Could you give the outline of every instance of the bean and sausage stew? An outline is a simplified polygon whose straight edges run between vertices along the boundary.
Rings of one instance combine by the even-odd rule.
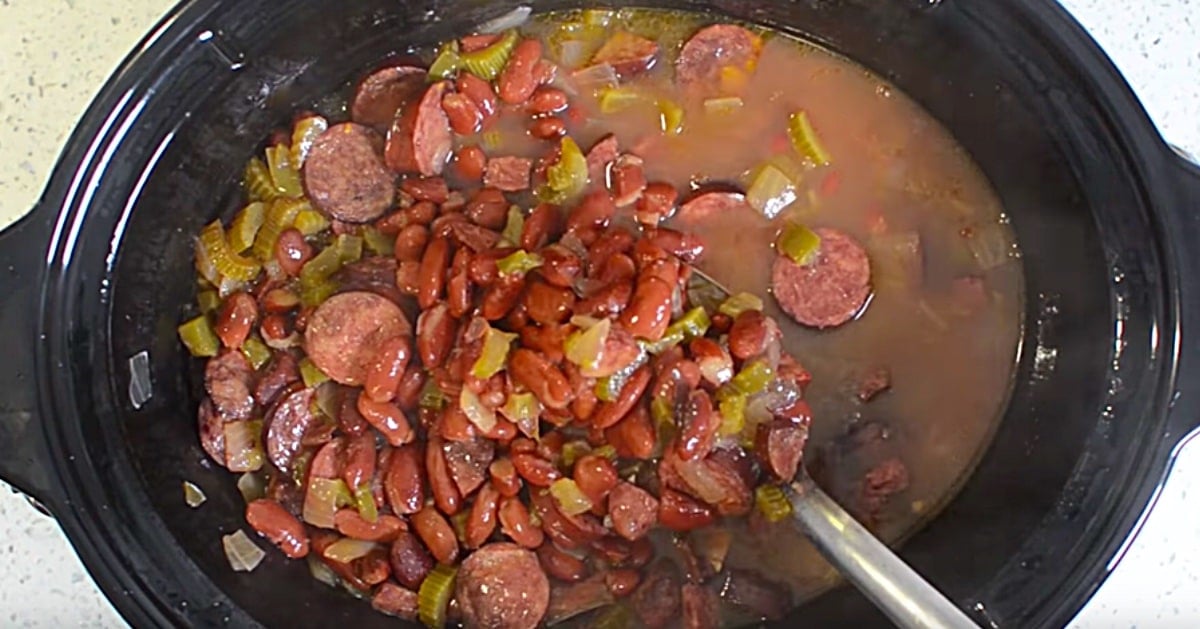
[[[625,10],[547,14],[510,31],[471,34],[369,72],[353,85],[344,110],[300,113],[245,166],[245,204],[228,223],[212,222],[197,236],[198,314],[179,327],[190,353],[206,358],[198,437],[209,458],[239,476],[248,527],[326,581],[367,600],[382,613],[437,626],[717,627],[779,618],[833,582],[829,569],[785,523],[791,508],[782,488],[804,466],[858,518],[891,540],[904,535],[949,498],[985,447],[1008,389],[1021,301],[1020,269],[1010,231],[985,180],[938,124],[884,82],[841,58],[778,34],[683,13]],[[240,531],[223,541],[234,569],[253,570],[264,552]],[[186,483],[189,504],[202,502],[200,489]]]

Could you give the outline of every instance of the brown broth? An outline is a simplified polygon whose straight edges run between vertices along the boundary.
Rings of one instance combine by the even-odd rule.
[[[786,349],[814,374],[808,397],[814,413],[808,460],[855,422],[884,421],[909,471],[910,487],[886,504],[877,529],[884,539],[895,542],[914,532],[952,498],[988,446],[1007,400],[1018,347],[1023,297],[1022,271],[1011,230],[989,182],[945,129],[908,97],[863,67],[811,45],[777,33],[768,33],[759,64],[743,95],[744,107],[730,114],[707,115],[701,102],[687,102],[672,85],[674,57],[684,37],[712,19],[696,15],[625,9],[614,18],[633,30],[655,34],[665,52],[656,69],[631,83],[652,94],[673,98],[686,105],[685,129],[678,137],[663,137],[654,108],[634,108],[607,115],[584,93],[575,101],[586,110],[586,122],[571,131],[585,149],[603,134],[615,132],[623,147],[645,158],[647,179],[668,181],[685,190],[712,183],[741,184],[749,171],[778,153],[792,153],[784,135],[788,114],[804,108],[833,160],[829,166],[804,170],[797,201],[772,222],[749,210],[683,226],[704,236],[709,250],[699,267],[730,289],[764,295],[768,313],[782,323]],[[768,296],[774,237],[786,219],[846,231],[866,247],[872,261],[873,296],[860,318],[834,330],[818,331],[793,323]],[[799,533],[771,531],[769,544],[739,523],[729,562],[790,583],[799,601],[810,598],[836,582],[836,575]],[[855,397],[857,379],[877,365],[890,368],[893,388],[865,405]],[[954,287],[954,279],[980,277],[986,302],[970,308]],[[910,273],[892,252],[913,235],[919,236],[923,260]],[[990,237],[1000,254],[979,262],[968,243]],[[530,28],[546,35],[574,15],[549,14]],[[556,51],[557,40],[550,36],[547,50]]]

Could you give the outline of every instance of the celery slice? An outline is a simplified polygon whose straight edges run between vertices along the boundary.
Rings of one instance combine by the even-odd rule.
[[[825,165],[831,162],[831,157],[820,141],[808,118],[807,112],[799,111],[789,116],[788,135],[793,147],[797,153],[818,165]]]
[[[201,315],[178,326],[178,334],[191,355],[197,357],[211,357],[216,356],[220,348],[220,341],[206,315]]]

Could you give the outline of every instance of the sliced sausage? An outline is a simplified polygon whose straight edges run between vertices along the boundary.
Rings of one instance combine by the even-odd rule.
[[[254,370],[244,355],[239,350],[229,350],[209,360],[205,369],[205,387],[211,399],[216,412],[225,420],[244,419],[250,418],[254,407]]]
[[[730,24],[718,24],[703,28],[692,36],[682,47],[675,66],[677,82],[685,88],[707,90],[719,86],[723,68],[732,67],[749,74],[755,67],[762,45],[762,39],[743,27]]]
[[[350,223],[365,223],[380,217],[392,206],[395,196],[395,177],[385,166],[380,156],[384,142],[377,133],[368,127],[353,123],[343,123],[329,128],[316,139],[303,167],[303,180],[308,196],[317,207],[337,220]]]
[[[548,579],[534,553],[511,543],[501,542],[485,545],[464,560],[457,575],[456,598],[462,611],[464,625],[474,627],[490,627],[500,629],[532,629],[538,626],[548,608],[550,591]]]
[[[447,81],[432,84],[421,98],[406,105],[394,122],[388,134],[385,155],[387,167],[398,173],[418,173],[427,177],[441,174],[452,150],[453,136],[448,118],[442,106],[442,101],[450,86]]]
[[[772,291],[782,310],[799,323],[819,329],[837,327],[857,317],[864,307],[871,292],[869,259],[863,247],[848,235],[834,229],[822,228],[815,230],[821,241],[820,247],[810,262],[803,266],[782,255],[778,256],[774,264],[772,276]]]
[[[647,71],[652,68],[657,60],[659,47],[656,41],[621,30],[614,33],[594,55],[591,62],[596,65],[607,64],[611,66],[620,78],[628,78]]]
[[[416,621],[418,616],[418,595],[415,591],[385,581],[376,591],[371,600],[372,607],[379,612],[409,621]]]
[[[201,446],[213,461],[224,467],[226,464],[224,430],[225,421],[216,411],[210,398],[205,398],[199,406],[197,416]]]
[[[420,585],[437,564],[433,557],[414,533],[407,531],[401,531],[392,543],[389,553],[389,560],[394,578],[402,585],[407,588],[418,589]]]
[[[546,616],[546,626],[553,626],[614,602],[614,598],[602,574],[598,574],[590,578],[574,583],[567,584],[555,583],[551,589],[549,606]]]
[[[614,531],[626,539],[634,541],[645,536],[657,521],[658,501],[647,491],[631,483],[622,481],[610,493],[608,499],[608,508]]]
[[[586,154],[586,160],[590,180],[593,185],[602,186],[607,186],[607,173],[608,165],[617,159],[620,153],[619,148],[619,143],[615,135],[609,134],[598,140]]]
[[[681,579],[675,566],[666,561],[659,561],[650,567],[642,583],[631,597],[631,604],[638,618],[650,629],[660,629],[671,624],[677,618],[681,604]]]
[[[279,395],[290,385],[301,380],[297,360],[288,352],[277,352],[256,385],[254,392],[254,397],[260,405],[266,407],[274,403]]]
[[[361,385],[365,379],[367,368],[383,342],[398,336],[411,336],[411,326],[401,309],[394,303],[374,293],[358,291],[338,294],[323,302],[310,317],[304,339],[305,350],[315,365],[336,382],[351,386]]]
[[[681,591],[682,623],[684,629],[716,629],[719,625],[720,610],[718,596],[711,590],[703,586],[689,583],[682,586]]]
[[[891,374],[889,369],[885,367],[876,367],[862,377],[859,383],[856,394],[859,400],[865,403],[871,401],[878,395],[891,388]]]
[[[506,156],[492,158],[487,162],[483,178],[485,186],[493,187],[502,191],[516,192],[528,189],[530,185],[530,175],[533,162],[527,158]]]
[[[791,596],[787,586],[770,581],[756,573],[746,570],[731,570],[726,576],[720,589],[723,599],[727,602],[744,609],[755,615],[768,620],[781,620],[791,607]]]
[[[443,445],[443,453],[451,478],[463,496],[470,496],[488,477],[488,468],[495,455],[495,444],[491,439],[476,438],[463,441],[446,441]]]
[[[372,292],[399,305],[403,303],[402,294],[396,282],[398,263],[396,259],[389,257],[372,256],[345,265],[332,277],[338,286],[337,293],[363,291]]]
[[[790,482],[795,476],[802,460],[804,448],[808,438],[808,428],[785,419],[778,419],[759,424],[755,437],[755,445],[754,450],[764,468],[780,480]]]
[[[745,200],[744,195],[736,192],[716,191],[703,193],[692,198],[681,205],[675,216],[675,220],[684,224],[691,225],[699,224],[710,218],[741,210],[753,210]]]
[[[373,127],[381,131],[386,131],[402,107],[417,96],[426,83],[427,72],[423,69],[411,66],[393,66],[377,70],[363,79],[357,89],[350,107],[351,118],[357,123]]]
[[[280,470],[290,471],[292,462],[301,449],[304,436],[311,426],[319,420],[311,410],[315,389],[301,389],[286,396],[269,411],[265,419],[266,450],[270,461]]]

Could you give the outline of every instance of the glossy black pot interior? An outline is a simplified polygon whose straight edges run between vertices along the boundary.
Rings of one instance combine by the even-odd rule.
[[[177,8],[109,84],[77,130],[39,208],[0,240],[6,330],[20,331],[0,375],[8,397],[0,420],[3,476],[48,504],[115,605],[136,625],[216,624],[288,626],[392,624],[365,605],[312,580],[303,562],[286,562],[276,552],[252,575],[232,573],[221,551],[220,536],[242,526],[242,502],[229,475],[207,463],[195,436],[192,371],[173,331],[192,292],[191,235],[236,202],[240,168],[269,130],[392,52],[446,38],[516,6],[508,2],[360,0],[355,2],[198,0]],[[1197,424],[1196,355],[1181,344],[1182,329],[1197,334],[1197,264],[1183,252],[1196,238],[1200,176],[1166,149],[1123,82],[1096,48],[1056,5],[1038,1],[729,0],[705,2],[666,0],[650,4],[711,11],[808,35],[891,79],[947,125],[980,164],[1004,201],[1025,253],[1028,299],[1018,380],[1009,410],[979,470],[948,509],[904,547],[902,556],[983,622],[1018,627],[1062,625],[1097,587],[1154,494],[1181,436]],[[801,611],[807,626],[861,626],[886,622],[856,592],[842,588]],[[185,507],[179,491],[185,478],[203,486],[210,501],[197,511]],[[532,4],[540,11],[576,4],[551,0]],[[133,382],[141,364],[150,382]]]

